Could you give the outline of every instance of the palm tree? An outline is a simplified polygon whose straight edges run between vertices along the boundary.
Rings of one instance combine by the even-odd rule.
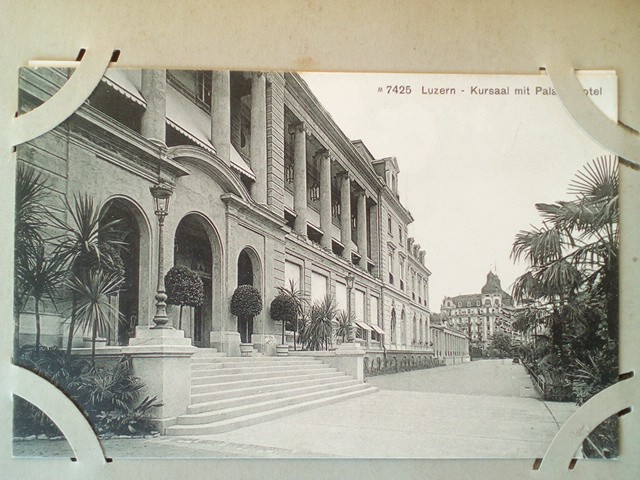
[[[35,351],[39,354],[40,346],[41,329],[40,308],[41,302],[46,299],[50,300],[55,307],[56,289],[66,272],[63,268],[64,263],[59,256],[55,255],[47,254],[44,242],[41,242],[38,246],[29,248],[24,260],[19,263],[16,276],[23,289],[22,294],[24,299],[32,297],[34,301],[36,328]]]
[[[310,310],[308,317],[305,322],[303,333],[303,341],[310,350],[314,350],[327,349],[333,330],[333,326],[337,313],[335,301],[331,295],[327,294],[322,300],[313,304]]]
[[[549,318],[554,343],[562,341],[563,321],[575,306],[575,300],[584,296],[584,292],[589,291],[604,304],[609,338],[617,339],[618,327],[617,309],[618,305],[617,277],[618,271],[618,171],[615,157],[605,156],[597,158],[585,167],[570,184],[569,193],[575,196],[574,200],[557,202],[553,204],[537,204],[536,207],[543,217],[543,227],[521,232],[516,236],[511,256],[515,260],[525,259],[529,264],[528,271],[517,279],[513,289],[514,297],[520,301],[538,301],[552,306]]]
[[[112,318],[119,318],[120,313],[108,299],[117,294],[123,279],[118,273],[107,272],[99,268],[81,273],[70,278],[67,283],[74,295],[75,300],[71,316],[76,320],[75,328],[91,329],[92,335],[92,365],[95,365],[95,345],[98,332],[103,332],[113,327]]]
[[[355,323],[356,319],[355,315],[352,311],[351,319],[345,310],[341,310],[338,314],[336,318],[336,332],[335,330],[336,337],[342,337],[342,342],[345,342],[349,334],[350,330]]]
[[[108,269],[117,269],[117,261],[113,258],[117,248],[124,243],[119,240],[115,239],[114,231],[119,220],[106,221],[107,210],[100,211],[94,203],[92,198],[85,194],[83,195],[74,195],[73,205],[66,199],[64,200],[69,220],[54,219],[54,224],[64,232],[58,238],[57,252],[63,260],[69,264],[73,281],[83,280],[91,278],[90,272],[101,267]],[[70,355],[74,333],[76,329],[77,295],[78,291],[72,289],[72,310],[66,352]]]
[[[293,322],[294,350],[296,350],[296,334],[300,334],[300,325],[306,315],[306,311],[309,306],[309,300],[307,294],[296,286],[295,280],[290,279],[288,288],[282,287],[277,287],[279,293],[289,297],[296,303],[297,316],[295,322]]]
[[[19,343],[20,315],[28,299],[30,287],[23,282],[24,276],[29,269],[29,256],[37,251],[37,246],[42,243],[44,230],[48,213],[44,205],[49,193],[49,188],[45,179],[33,168],[20,162],[17,167],[16,186],[16,202],[14,231],[15,235],[14,252],[14,348],[16,352]]]
[[[515,281],[513,292],[517,300],[541,300],[555,305],[554,318],[561,316],[560,310],[578,293],[589,289],[605,302],[610,338],[617,338],[618,271],[618,171],[615,157],[597,157],[581,171],[572,182],[568,191],[576,197],[573,201],[562,201],[551,204],[537,204],[536,207],[544,219],[543,227],[521,232],[516,236],[511,255],[516,260],[525,259],[530,263],[527,272]]]

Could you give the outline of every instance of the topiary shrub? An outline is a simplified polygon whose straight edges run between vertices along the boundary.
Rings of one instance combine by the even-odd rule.
[[[232,296],[231,301],[230,310],[232,314],[238,317],[238,329],[241,334],[241,342],[247,343],[251,343],[251,337],[253,325],[253,317],[261,312],[262,308],[262,300],[259,292],[253,286],[247,285],[242,285],[237,287]]]
[[[272,300],[270,307],[270,314],[272,319],[278,321],[282,321],[282,345],[285,345],[285,329],[286,325],[293,325],[297,318],[297,313],[298,309],[296,301],[291,296],[284,293],[280,293]]]
[[[231,299],[230,310],[232,314],[238,317],[244,316],[248,317],[252,317],[259,314],[262,310],[262,300],[260,294],[257,289],[250,285],[242,285],[237,287],[233,294]]]
[[[165,276],[165,286],[167,297],[167,304],[180,305],[179,324],[179,330],[181,330],[182,318],[182,312],[184,306],[194,307],[202,305],[204,301],[204,286],[202,281],[195,272],[186,267],[173,266]]]

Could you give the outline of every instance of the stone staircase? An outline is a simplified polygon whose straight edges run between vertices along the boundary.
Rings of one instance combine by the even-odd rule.
[[[315,359],[295,357],[228,357],[216,352],[194,354],[191,366],[191,401],[186,414],[179,416],[175,424],[165,429],[165,435],[195,435],[220,433],[278,418],[315,407],[337,402],[377,391],[375,387],[363,383]]]

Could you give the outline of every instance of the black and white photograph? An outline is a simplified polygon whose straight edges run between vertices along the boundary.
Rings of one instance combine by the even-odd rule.
[[[52,131],[16,147],[13,362],[55,386],[95,433],[107,458],[269,458],[484,459],[542,458],[562,425],[593,396],[618,381],[619,236],[619,163],[625,162],[587,136],[568,115],[544,69],[537,75],[346,73],[110,68],[82,106]],[[14,394],[12,444],[15,457],[75,457],[60,428],[34,404]],[[72,67],[25,67],[19,71],[19,113],[27,113],[49,100],[74,74]],[[614,70],[577,71],[584,95],[614,122],[618,116],[618,79]],[[574,459],[616,459],[619,455],[617,414],[586,435]]]

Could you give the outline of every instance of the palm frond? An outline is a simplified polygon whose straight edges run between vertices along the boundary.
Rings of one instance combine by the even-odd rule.
[[[605,155],[596,158],[586,165],[583,170],[578,172],[570,184],[568,193],[591,200],[598,200],[612,198],[618,195],[619,182],[617,157],[610,155]]]

